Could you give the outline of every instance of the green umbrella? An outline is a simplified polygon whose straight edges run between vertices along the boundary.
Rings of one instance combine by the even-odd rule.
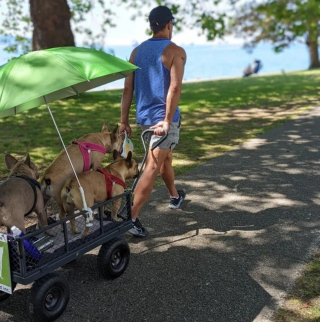
[[[0,117],[13,115],[31,108],[80,93],[110,82],[126,77],[137,68],[135,65],[103,52],[88,48],[70,47],[60,47],[32,52],[12,60],[4,65],[0,66]]]
[[[4,65],[0,66],[0,118],[18,113],[41,105],[46,104],[55,126],[78,183],[82,197],[84,210],[88,212],[87,222],[87,226],[91,226],[90,222],[92,219],[92,210],[87,207],[83,189],[80,184],[79,180],[48,103],[60,99],[75,95],[107,83],[126,77],[138,67],[128,62],[103,52],[92,49],[75,47],[60,47],[32,52],[12,60]]]

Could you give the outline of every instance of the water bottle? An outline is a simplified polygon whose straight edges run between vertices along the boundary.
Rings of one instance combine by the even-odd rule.
[[[29,256],[37,260],[39,260],[41,255],[40,251],[37,249],[29,239],[24,239],[23,241],[24,247]],[[12,232],[14,237],[23,237],[24,235],[24,234],[20,229],[15,226],[12,226],[11,228],[11,232]]]

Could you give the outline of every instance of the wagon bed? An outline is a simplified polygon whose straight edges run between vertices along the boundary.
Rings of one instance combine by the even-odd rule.
[[[89,251],[128,231],[132,227],[131,218],[131,191],[126,191],[125,193],[114,198],[98,204],[92,207],[94,214],[93,224],[87,236],[83,238],[82,233],[85,227],[84,211],[78,212],[60,221],[58,221],[44,228],[28,233],[22,237],[14,239],[12,236],[8,235],[8,241],[10,252],[10,263],[13,282],[26,285],[36,280],[75,259],[83,255]],[[26,239],[31,240],[36,247],[40,250],[41,254],[39,259],[32,258],[25,248],[23,242]],[[113,202],[121,198],[121,205],[119,209],[118,216],[122,221],[116,222],[110,220],[110,212]],[[69,220],[75,218],[79,234],[72,234]],[[45,233],[49,229],[57,236],[51,237]]]

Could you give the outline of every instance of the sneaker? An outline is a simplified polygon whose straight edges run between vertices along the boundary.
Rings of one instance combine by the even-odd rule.
[[[169,208],[174,209],[179,209],[182,203],[186,196],[186,190],[184,189],[180,189],[182,190],[177,190],[179,195],[179,198],[170,198],[170,201]]]
[[[137,218],[135,222],[132,222],[133,227],[128,231],[133,235],[137,237],[145,237],[146,235],[146,229],[143,227],[138,218]]]

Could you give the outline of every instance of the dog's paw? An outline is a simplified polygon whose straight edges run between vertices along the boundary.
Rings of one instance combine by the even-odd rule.
[[[112,220],[117,222],[121,222],[122,220],[123,219],[116,217],[118,216],[112,216]]]
[[[82,237],[82,238],[86,238],[88,236],[90,229],[89,227],[86,227],[83,232]]]
[[[48,230],[47,229],[46,234],[52,237],[56,237],[57,235],[58,234],[51,231],[53,230]]]

